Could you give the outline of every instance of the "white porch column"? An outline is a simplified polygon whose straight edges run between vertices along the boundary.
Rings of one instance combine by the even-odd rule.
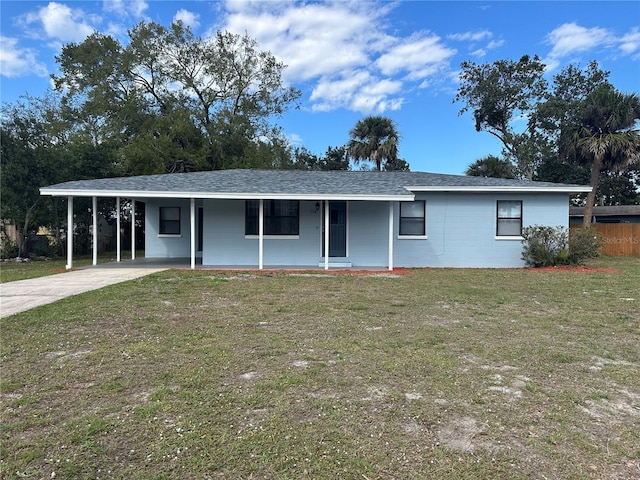
[[[263,268],[264,238],[264,200],[260,198],[259,205],[259,269],[262,270]]]
[[[329,201],[325,199],[324,211],[325,215],[324,221],[325,225],[324,232],[324,254],[325,260],[324,269],[327,270],[329,269],[329,237],[330,239],[329,230],[330,221],[329,223],[330,216],[329,213]]]
[[[92,260],[92,265],[97,265],[98,241],[97,215],[97,197],[93,195],[92,200]]]
[[[73,197],[68,195],[67,202],[67,260],[66,269],[71,269],[73,265]]]
[[[116,261],[119,262],[121,261],[121,228],[120,205],[120,197],[116,197],[116,226],[117,230],[116,239],[117,246],[116,244],[117,256]]]
[[[135,243],[136,245],[135,238],[135,201],[133,198],[131,201],[131,259],[135,261]]]
[[[388,268],[391,272],[393,269],[393,240],[394,224],[393,226],[394,220],[394,202],[390,200],[389,205],[389,234],[388,232],[389,240],[389,249],[388,253],[389,257],[388,262]]]
[[[195,203],[195,199],[191,197],[190,202],[190,235],[191,257],[191,269],[195,269],[196,261],[196,226]]]

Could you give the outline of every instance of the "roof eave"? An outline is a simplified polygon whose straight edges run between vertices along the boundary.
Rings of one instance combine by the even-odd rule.
[[[244,193],[212,192],[149,191],[131,190],[98,190],[51,188],[44,187],[40,189],[40,195],[83,197],[112,197],[135,198],[187,198],[210,199],[228,199],[245,200],[249,199],[282,200],[308,200],[312,201],[323,200],[402,201],[410,201],[414,199],[414,195],[410,192],[403,194],[392,195],[340,194],[329,194],[313,193],[309,194],[265,193],[248,192]]]
[[[462,192],[485,193],[523,192],[524,193],[589,193],[592,189],[588,186],[406,186],[407,189],[414,192]]]

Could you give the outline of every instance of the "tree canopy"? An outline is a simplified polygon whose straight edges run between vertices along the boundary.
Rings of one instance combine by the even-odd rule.
[[[350,132],[350,139],[347,145],[347,149],[350,156],[356,164],[362,161],[370,161],[374,163],[379,172],[382,168],[383,164],[393,165],[398,159],[398,151],[399,135],[394,121],[389,118],[380,116],[368,116],[358,121]]]
[[[516,130],[515,120],[532,112],[547,90],[547,83],[543,76],[545,66],[537,56],[524,55],[516,62],[509,60],[500,60],[490,64],[479,64],[469,61],[461,63],[460,85],[453,102],[462,102],[463,106],[459,112],[460,116],[470,110],[474,115],[476,131],[487,131],[501,142],[506,156],[512,159],[521,176],[529,178],[533,177],[541,149],[541,137],[535,133],[535,124],[530,123],[523,131]]]
[[[128,32],[129,43],[125,46],[109,35],[94,33],[82,42],[65,45],[57,59],[61,74],[53,77],[56,88],[64,94],[64,102],[72,113],[83,119],[86,130],[92,128],[98,141],[117,140],[122,146],[123,169],[130,174],[157,173],[250,166],[254,162],[272,163],[273,159],[264,159],[264,151],[273,146],[275,158],[283,139],[279,128],[269,122],[293,105],[300,96],[299,90],[284,85],[282,75],[285,65],[268,52],[259,49],[256,41],[247,35],[219,32],[211,39],[196,37],[187,26],[178,20],[168,28],[153,22],[141,22]]]
[[[581,103],[577,122],[570,127],[563,146],[566,151],[589,164],[591,192],[587,195],[584,219],[584,226],[591,224],[592,209],[594,205],[602,169],[606,168],[610,171],[622,171],[631,165],[640,167],[640,136],[636,127],[636,121],[640,119],[640,97],[635,94],[625,94],[618,91],[608,84],[603,84],[590,93]]]
[[[500,140],[503,146],[503,160],[512,165],[515,176],[537,180],[572,183],[590,183],[594,190],[586,201],[592,207],[596,196],[603,202],[621,202],[638,201],[637,189],[638,165],[633,148],[638,136],[633,123],[638,119],[637,104],[622,106],[620,94],[608,81],[610,73],[599,68],[597,62],[592,61],[583,69],[573,63],[554,76],[550,84],[544,78],[544,64],[536,57],[523,56],[518,62],[501,60],[490,64],[463,63],[460,86],[454,100],[464,104],[459,113],[473,112],[476,130],[488,132]],[[467,174],[504,174],[494,171],[496,159],[492,159],[493,167],[484,158],[469,166]],[[598,180],[601,176],[606,180],[601,184]],[[599,148],[601,153],[600,158],[595,155]]]
[[[466,169],[465,174],[471,176],[502,178],[511,179],[515,178],[513,166],[511,162],[493,155],[489,155],[482,158],[473,163]]]

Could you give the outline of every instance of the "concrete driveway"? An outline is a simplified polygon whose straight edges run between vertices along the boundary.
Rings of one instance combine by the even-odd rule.
[[[5,283],[0,284],[0,318],[9,316],[42,305],[48,304],[67,297],[122,282],[138,278],[167,269],[163,267],[153,268],[93,268],[81,269],[59,274]]]

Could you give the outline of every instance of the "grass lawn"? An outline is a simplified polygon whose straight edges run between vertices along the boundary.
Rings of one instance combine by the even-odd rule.
[[[1,425],[0,478],[81,478],[162,479],[187,478],[284,479],[640,479],[640,259],[600,259],[596,264],[616,272],[461,269],[410,270],[403,275],[361,275],[306,273],[263,273],[172,270],[73,297],[1,320]]]
[[[35,260],[23,263],[19,263],[14,261],[0,262],[0,283],[39,277],[54,274],[66,272],[66,258],[60,257],[44,260]],[[73,259],[73,267],[87,266],[92,264],[92,255],[75,255]],[[116,259],[115,251],[98,255],[98,263],[114,262]],[[130,251],[126,252],[124,251],[120,253],[123,259],[128,259],[131,255]],[[139,258],[143,256],[143,251],[140,251]]]

